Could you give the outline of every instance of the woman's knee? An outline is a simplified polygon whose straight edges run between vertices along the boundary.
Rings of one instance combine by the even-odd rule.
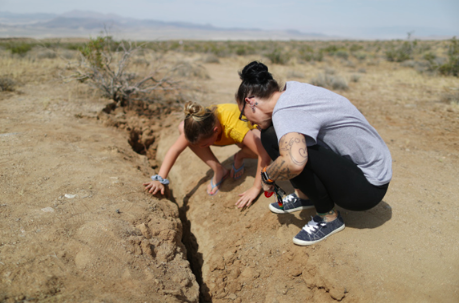
[[[253,133],[255,137],[260,138],[261,138],[261,134],[260,130],[256,129],[252,129],[248,132],[252,132]]]

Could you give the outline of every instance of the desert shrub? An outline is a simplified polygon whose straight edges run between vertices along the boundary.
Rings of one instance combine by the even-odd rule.
[[[357,74],[353,74],[352,76],[351,74],[351,81],[356,83],[360,80],[361,76]]]
[[[108,66],[106,65],[108,64],[103,57],[103,54],[110,53],[111,49],[112,37],[108,36],[104,37],[97,37],[94,39],[90,39],[90,41],[81,47],[79,49],[84,58],[88,61],[89,65],[97,69],[101,69]]]
[[[331,45],[327,47],[321,49],[321,51],[329,55],[334,55],[339,49],[339,47],[335,45]]]
[[[22,56],[23,56],[27,53],[32,49],[34,45],[30,43],[24,42],[13,42],[8,45],[7,46],[7,50],[8,48],[11,52],[11,54],[16,54]]]
[[[140,47],[135,46],[126,41],[116,42],[109,36],[101,36],[88,40],[90,41],[80,48],[81,58],[79,66],[75,67],[71,66],[66,68],[73,72],[67,79],[79,81],[99,90],[103,96],[113,100],[120,106],[133,100],[150,101],[148,97],[153,91],[160,90],[177,90],[176,86],[177,82],[173,80],[173,73],[175,68],[166,68],[162,66],[156,67],[151,74],[141,77],[135,73],[129,71],[132,56]]]
[[[446,75],[459,76],[459,44],[455,36],[449,42],[447,53],[447,58],[442,57],[438,57],[433,51],[429,51],[423,54],[420,60],[416,61],[409,61],[404,64],[404,66],[409,66],[414,68],[418,71],[422,73],[426,72],[431,73],[437,73],[442,75]]]
[[[367,66],[378,66],[380,63],[380,61],[374,58],[373,59],[366,62]]]
[[[458,77],[459,75],[459,41],[455,38],[457,37],[453,37],[450,41],[450,44],[449,44],[447,53],[448,57],[447,62],[439,66],[438,69],[439,73],[445,75],[452,75]]]
[[[36,54],[36,57],[40,59],[53,59],[57,57],[56,52],[52,50],[48,49],[40,49],[42,50],[38,50]]]
[[[289,70],[287,73],[287,77],[290,78],[305,78],[305,77],[304,73],[303,73],[299,71],[293,70]]]
[[[331,88],[335,90],[346,90],[349,88],[347,83],[345,79],[339,76],[336,76],[325,73],[319,73],[315,78],[311,79],[311,84],[322,87],[327,88]]]
[[[428,52],[432,50],[432,45],[429,44],[429,42],[418,42],[416,50],[417,53],[422,54]]]
[[[253,54],[257,51],[256,50],[252,45],[236,45],[234,48],[234,53],[237,55],[241,56]]]
[[[348,59],[349,55],[349,53],[347,51],[343,50],[338,50],[335,54],[336,57],[344,59]]]
[[[349,55],[348,51],[347,50],[344,46],[338,46],[333,44],[326,47],[320,49],[319,51],[322,55],[323,56],[324,54],[330,56],[337,57],[343,59],[348,59]]]
[[[60,55],[63,58],[68,60],[73,59],[78,55],[78,52],[72,50],[64,49],[65,50],[61,50]]]
[[[445,59],[443,58],[437,57],[434,53],[430,52],[425,53],[422,57],[421,65],[413,67],[418,71],[422,73],[425,72],[436,73],[438,72],[438,68],[445,63]]]
[[[350,47],[349,51],[353,53],[359,51],[363,49],[363,46],[355,44],[354,44]]]
[[[434,63],[424,60],[420,61],[415,61],[415,63],[413,67],[415,70],[421,73],[429,73],[433,74],[437,73],[437,69],[439,60],[435,58]]]
[[[229,48],[227,48],[224,44],[212,41],[208,41],[206,42],[199,42],[187,43],[185,48],[184,46],[184,51],[191,52],[203,53],[212,54],[218,57],[225,57],[229,56],[231,52]]]
[[[287,64],[290,59],[290,54],[284,51],[279,48],[276,48],[271,51],[267,52],[264,56],[268,58],[271,62],[271,63],[276,64],[284,65]]]
[[[180,77],[185,78],[211,79],[210,78],[208,74],[206,69],[202,66],[197,64],[193,64],[189,62],[185,61],[181,61],[178,65],[175,71],[175,74]]]
[[[63,48],[68,50],[77,51],[82,47],[85,45],[82,43],[65,43],[67,44],[62,44],[62,46]]]
[[[299,48],[298,52],[299,56],[299,59],[304,60],[309,62],[310,61],[314,60],[314,50],[312,47],[308,46],[304,46],[304,47]]]
[[[416,65],[416,61],[412,60],[407,60],[403,62],[402,61],[401,66],[405,67],[409,67],[414,68]]]
[[[319,51],[320,52],[315,52],[313,48],[309,46],[303,46],[305,47],[300,47],[298,50],[298,58],[301,60],[308,61],[306,62],[315,61],[322,61],[323,59],[323,52]]]
[[[393,62],[402,62],[408,60],[413,59],[413,55],[418,42],[417,40],[412,41],[411,38],[411,34],[413,33],[408,33],[407,39],[397,46],[391,45],[390,46],[388,50],[386,50],[385,55],[387,60]]]
[[[432,64],[437,57],[434,53],[430,52],[429,52],[425,54],[424,53],[423,59],[424,59],[429,62],[432,62]]]
[[[367,55],[366,53],[362,52],[357,52],[353,54],[354,57],[360,61],[362,61],[366,59]]]
[[[206,63],[220,63],[220,61],[218,57],[214,54],[208,54],[203,57],[203,62]]]
[[[356,67],[355,63],[351,60],[347,60],[343,59],[342,61],[341,59],[342,64],[346,66],[347,67],[354,68]]]
[[[16,84],[14,80],[9,77],[3,76],[4,77],[0,77],[0,91],[9,91],[11,92],[15,90],[15,88]]]
[[[325,74],[330,75],[334,75],[336,71],[332,68],[328,67],[325,67],[324,72]]]
[[[319,61],[319,62],[323,61],[323,56],[324,58],[323,52],[318,51],[320,52],[316,53],[315,57],[314,58],[315,61]]]
[[[396,48],[391,48],[385,52],[386,58],[388,61],[395,62],[402,62],[408,60],[412,58],[412,51],[411,46],[408,42],[404,42],[400,47]]]

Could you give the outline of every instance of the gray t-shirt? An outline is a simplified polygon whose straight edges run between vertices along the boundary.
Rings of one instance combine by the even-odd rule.
[[[286,89],[278,100],[273,112],[272,119],[276,134],[279,140],[287,133],[296,132],[306,135],[307,146],[311,146],[316,144],[324,146],[338,154],[354,162],[363,172],[368,181],[373,185],[380,186],[388,183],[392,176],[392,161],[389,149],[377,132],[351,102],[344,97],[323,88],[300,82],[291,81],[286,83]]]

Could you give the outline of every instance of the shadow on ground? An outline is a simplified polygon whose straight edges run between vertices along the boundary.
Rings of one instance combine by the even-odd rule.
[[[341,214],[344,220],[346,226],[359,229],[373,229],[381,226],[392,218],[392,208],[386,202],[382,201],[378,205],[371,209],[366,211],[351,211],[338,207],[336,208]],[[315,209],[311,209],[307,210],[303,210],[299,215],[299,218],[293,214],[278,214],[278,220],[281,225],[295,225],[300,229],[316,214]]]

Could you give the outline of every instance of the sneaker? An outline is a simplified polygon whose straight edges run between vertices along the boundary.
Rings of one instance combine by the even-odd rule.
[[[293,242],[298,245],[310,245],[314,244],[323,240],[329,236],[342,230],[346,227],[338,210],[338,217],[331,222],[325,222],[321,217],[317,215],[313,217],[311,221],[308,222],[297,235],[293,238]]]
[[[269,209],[274,213],[279,213],[279,214],[296,212],[301,210],[306,209],[314,208],[314,204],[309,200],[300,199],[295,193],[293,193],[288,195],[283,198],[283,210],[279,208],[279,206],[277,202],[272,203],[269,205]]]

